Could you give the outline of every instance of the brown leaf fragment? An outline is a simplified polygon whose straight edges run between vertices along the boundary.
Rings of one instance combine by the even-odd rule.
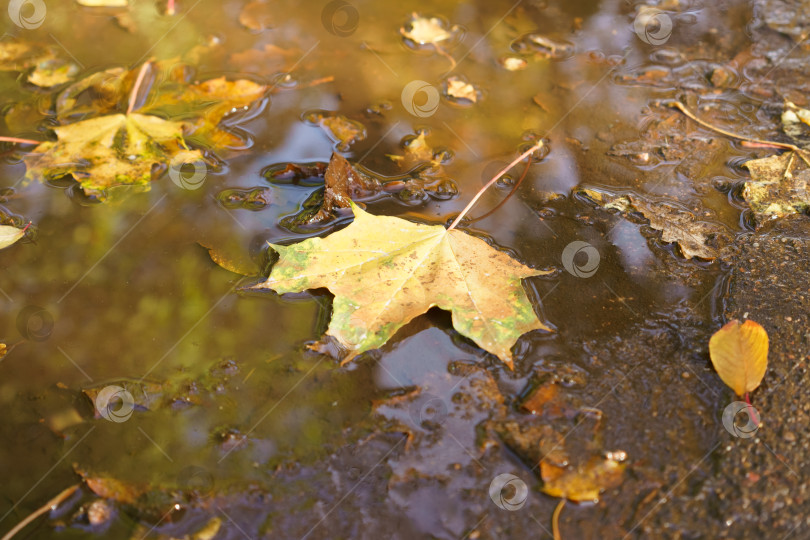
[[[239,16],[239,22],[248,29],[255,32],[260,32],[272,27],[272,15],[273,7],[269,2],[262,0],[258,0],[247,3],[242,10]]]
[[[143,487],[121,481],[111,477],[93,475],[86,470],[80,468],[74,465],[75,471],[84,481],[91,491],[100,497],[118,502],[124,504],[133,504],[146,491]]]
[[[565,467],[569,462],[569,457],[564,447],[564,437],[549,425],[539,423],[536,418],[527,417],[516,420],[507,419],[494,422],[494,430],[508,448],[517,454],[528,466],[533,467],[544,462],[550,463],[557,467]]]
[[[344,157],[337,153],[333,153],[324,176],[325,186],[323,203],[319,211],[305,222],[308,223],[315,223],[324,221],[335,216],[340,209],[351,209],[351,200],[361,200],[371,194],[379,192],[381,186],[379,182],[364,175],[360,175]]]
[[[350,119],[343,115],[327,112],[315,112],[306,113],[305,120],[321,127],[335,144],[335,147],[338,151],[345,152],[349,150],[352,144],[366,139],[366,127],[361,123]]]
[[[568,401],[564,396],[560,395],[558,383],[550,382],[537,387],[521,404],[522,409],[536,416],[551,420],[561,418],[573,418],[582,412],[581,410]]]
[[[678,244],[684,257],[688,259],[695,257],[709,260],[718,258],[722,259],[730,257],[732,239],[730,231],[720,223],[700,220],[694,213],[674,201],[652,199],[629,193],[615,194],[603,190],[584,188],[579,188],[577,193],[607,210],[617,210],[625,216],[637,213],[647,220],[652,228],[662,232],[662,242],[674,242]]]

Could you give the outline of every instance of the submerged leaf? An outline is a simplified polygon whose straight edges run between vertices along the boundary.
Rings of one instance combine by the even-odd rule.
[[[756,322],[748,320],[741,324],[738,320],[732,320],[715,333],[710,339],[709,348],[711,360],[720,377],[736,394],[741,396],[756,389],[760,385],[767,368],[768,342],[768,335],[764,328]]]
[[[42,62],[53,59],[55,55],[51,49],[41,45],[24,41],[9,40],[0,42],[0,71],[23,71]]]
[[[213,262],[222,268],[231,272],[245,276],[254,275],[258,272],[256,262],[252,261],[244,249],[238,246],[223,242],[215,242],[207,241],[198,243],[207,250],[210,257]]]
[[[272,289],[279,293],[296,292],[325,286],[334,293],[333,314],[326,334],[335,338],[348,351],[344,363],[364,351],[380,347],[413,318],[436,306],[452,312],[454,328],[512,367],[511,348],[523,333],[536,329],[552,330],[539,320],[521,284],[523,278],[550,273],[529,268],[481,240],[458,230],[447,230],[443,226],[418,224],[395,217],[374,216],[353,205],[355,221],[348,227],[325,238],[312,238],[290,246],[271,245],[281,256],[267,281],[253,287]]]
[[[189,109],[196,112],[195,117],[186,121],[190,135],[201,138],[217,147],[238,146],[242,144],[241,138],[219,127],[221,122],[227,115],[240,109],[244,109],[264,96],[267,87],[246,79],[227,80],[224,76],[194,84],[179,83],[173,88],[162,88],[160,93],[148,106],[141,109],[142,112],[158,110],[181,114]]]
[[[662,232],[662,242],[677,242],[685,258],[699,257],[704,259],[727,258],[730,254],[731,234],[725,227],[718,223],[699,220],[695,214],[673,201],[660,201],[649,199],[632,194],[613,194],[598,190],[582,188],[579,193],[607,210],[614,209],[625,215],[635,212],[639,213],[649,221],[649,226]]]
[[[60,127],[53,128],[59,141],[42,143],[32,153],[25,157],[27,178],[43,181],[67,175],[72,175],[86,192],[95,193],[120,185],[148,185],[153,175],[153,165],[168,165],[174,156],[180,156],[185,163],[204,160],[201,152],[188,150],[183,140],[183,124],[152,116],[133,113],[129,115],[118,114],[95,118]]]
[[[315,125],[320,126],[335,143],[338,151],[345,152],[349,150],[351,145],[365,139],[367,134],[365,126],[360,122],[350,119],[346,116],[327,111],[312,111],[304,115],[305,120]]]
[[[28,75],[28,81],[33,84],[44,88],[48,88],[66,83],[71,80],[78,74],[79,70],[78,66],[71,62],[63,59],[53,58],[44,60],[38,63],[33,72]]]

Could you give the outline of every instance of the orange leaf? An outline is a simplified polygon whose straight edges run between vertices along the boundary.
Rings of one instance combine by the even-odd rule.
[[[741,324],[738,320],[732,320],[724,326],[711,337],[709,344],[710,357],[719,376],[738,396],[754,390],[759,386],[767,368],[768,336],[764,328],[756,322],[748,320]]]

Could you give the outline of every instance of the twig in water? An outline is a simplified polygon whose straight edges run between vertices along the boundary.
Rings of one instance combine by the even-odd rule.
[[[129,115],[132,111],[134,107],[136,99],[137,99],[139,90],[147,71],[151,64],[151,61],[146,61],[141,67],[134,85],[131,91],[129,100],[128,107],[126,114]]]
[[[567,500],[563,498],[559,503],[555,509],[552,516],[552,531],[554,540],[561,540],[561,537],[559,529],[559,516]]]
[[[749,420],[753,422],[755,426],[759,426],[760,420],[757,415],[752,405],[750,399],[749,394],[747,391],[744,396],[745,401],[747,405],[748,410]]]
[[[0,136],[0,142],[7,142],[21,144],[34,144],[38,145],[41,142],[35,140],[12,137]]]
[[[527,162],[523,172],[519,179],[515,184],[508,195],[499,203],[489,211],[482,215],[476,218],[469,220],[468,223],[473,223],[481,220],[493,214],[501,207],[514,195],[521,184],[526,177],[530,168],[531,164],[531,160],[527,160]]]
[[[460,222],[463,218],[475,204],[485,191],[489,188],[496,182],[514,166],[525,158],[530,156],[535,151],[543,147],[544,143],[541,141],[538,142],[514,160],[498,173],[481,189],[479,191],[451,224],[448,228],[448,230],[454,229]]]
[[[7,533],[0,540],[9,540],[35,519],[46,512],[55,508],[74,493],[80,486],[79,483],[64,490],[41,507],[28,516]]]
[[[810,167],[810,162],[804,154],[804,150],[795,145],[788,143],[784,143],[753,138],[733,133],[713,125],[699,118],[682,104],[675,100],[667,105],[676,108],[693,121],[706,128],[727,136],[760,145],[791,150],[797,154]]]

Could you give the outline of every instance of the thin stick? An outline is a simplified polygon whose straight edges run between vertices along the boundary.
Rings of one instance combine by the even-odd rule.
[[[36,144],[36,145],[40,144],[40,141],[33,140],[13,137],[0,136],[0,142],[6,142],[22,144]]]
[[[513,196],[528,174],[532,162],[528,160],[521,176],[510,191],[510,193],[493,208],[484,214],[476,218],[469,220],[469,223],[474,223],[483,219],[493,214],[509,200]]]
[[[555,509],[552,516],[552,531],[554,540],[561,540],[561,535],[559,529],[559,517],[562,510],[567,500],[563,498],[559,503]]]
[[[750,399],[749,394],[747,391],[744,396],[745,401],[748,407],[749,420],[752,420],[755,426],[759,426],[760,422],[758,417],[755,412],[755,410],[752,405]]]
[[[294,91],[300,90],[300,89],[313,87],[318,85],[333,82],[336,78],[333,76],[327,76],[325,77],[319,78],[300,85],[296,86],[292,88],[286,88],[282,87],[274,86],[271,91],[275,93],[279,92]]]
[[[447,59],[451,62],[451,67],[450,71],[454,70],[457,64],[454,58],[445,50],[438,44],[434,44],[434,48],[436,52]]]
[[[80,484],[76,484],[64,490],[51,500],[28,516],[16,526],[3,536],[1,540],[9,540],[35,519],[46,512],[55,508],[74,493],[80,486]]]
[[[151,63],[151,61],[146,61],[142,66],[139,72],[136,80],[132,90],[130,96],[128,107],[126,114],[129,115],[132,111],[134,107],[136,99],[147,70]]]
[[[538,142],[514,160],[497,174],[479,191],[451,224],[448,228],[448,231],[454,229],[463,218],[475,204],[485,191],[489,188],[515,165],[530,155],[535,151],[543,147],[544,143],[541,141]]]
[[[686,116],[700,125],[706,128],[727,136],[754,143],[767,146],[791,150],[797,153],[808,166],[810,166],[810,162],[804,155],[802,149],[795,145],[791,144],[753,138],[733,133],[708,123],[700,119],[682,104],[676,100],[668,104],[678,109]]]

